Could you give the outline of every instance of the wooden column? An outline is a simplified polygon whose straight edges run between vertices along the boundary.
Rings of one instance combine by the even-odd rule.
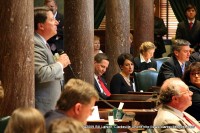
[[[4,97],[0,101],[0,117],[6,116],[11,114],[16,108],[24,106],[29,107],[34,107],[35,103],[34,102],[34,92],[35,94],[34,85],[34,50],[33,36],[34,32],[33,17],[33,1],[25,0],[21,0],[16,2],[15,0],[0,0],[0,19],[1,21],[0,28],[0,78],[4,91]]]
[[[129,5],[129,0],[106,0],[106,47],[105,45],[106,53],[110,60],[109,69],[108,67],[107,74],[107,81],[109,85],[112,76],[120,71],[117,61],[118,56],[122,53],[130,53],[129,35],[130,31],[130,24]]]
[[[90,83],[93,84],[94,80],[94,56],[93,51],[94,51],[93,47],[94,29],[94,9],[93,0],[65,0],[64,3],[64,20],[65,18],[64,27],[64,48],[69,57],[71,61],[71,65],[73,69],[76,76],[77,77]],[[70,67],[66,68],[65,73],[66,83],[70,78],[74,78],[74,77],[72,73],[68,68]]]
[[[135,5],[134,10],[135,8],[134,15],[135,16],[134,23],[134,54],[137,54],[133,56],[137,56],[139,53],[139,48],[142,42],[149,41],[154,42],[154,13],[153,6],[154,0],[135,0]]]

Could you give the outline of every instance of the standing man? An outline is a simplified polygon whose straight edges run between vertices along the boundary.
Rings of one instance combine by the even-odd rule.
[[[58,8],[56,3],[55,0],[45,0],[44,3],[44,5],[50,8],[53,12],[54,18],[58,21],[57,30],[57,34],[52,37],[47,41],[50,46],[53,53],[53,54],[57,52],[57,50],[62,49],[64,49],[63,35],[64,25],[64,18],[62,14],[58,12],[57,11]]]
[[[157,127],[155,128],[154,129],[155,133],[175,133],[179,132],[180,133],[196,133],[200,132],[200,125],[198,121],[193,117],[189,114],[184,111],[188,108],[188,107],[192,105],[192,98],[193,92],[190,91],[188,87],[181,79],[177,78],[171,78],[166,80],[162,86],[160,91],[159,100],[162,105],[159,109],[157,115],[154,120],[153,126]]]
[[[154,43],[156,46],[156,48],[154,54],[154,58],[162,58],[162,54],[166,52],[165,45],[163,39],[163,37],[166,33],[167,35],[167,28],[165,26],[163,19],[162,19],[158,17],[154,16]],[[156,8],[155,3],[154,6],[154,13],[155,15]]]
[[[34,10],[34,31],[35,29],[34,37],[35,67],[35,105],[37,109],[44,113],[52,109],[55,109],[56,103],[61,93],[61,81],[63,78],[63,68],[67,67],[70,63],[70,61],[67,55],[65,54],[60,55],[56,62],[47,42],[47,40],[56,34],[57,34],[57,27],[58,23],[55,19],[51,10],[47,7],[36,7]]]
[[[198,49],[196,49],[200,43],[200,21],[195,19],[197,12],[197,10],[195,6],[190,4],[189,4],[185,10],[185,14],[187,19],[188,20],[180,22],[178,25],[176,33],[176,39],[184,39],[190,42],[191,44],[191,46],[189,46],[194,49],[192,50],[193,52],[195,48],[196,51],[198,51]]]
[[[106,71],[106,68],[107,70],[109,64],[109,60],[107,56],[105,55],[107,54],[102,53],[98,53],[94,58],[94,75],[95,87],[98,92],[99,96],[104,99],[106,99],[111,95],[109,89],[108,89],[106,81],[101,77]]]
[[[172,45],[172,49],[173,53],[171,57],[165,62],[162,65],[159,71],[158,77],[157,80],[157,85],[160,86],[161,86],[164,81],[169,78],[176,77],[182,78],[185,68],[187,68],[188,67],[190,63],[189,64],[190,50],[190,43],[188,41],[181,39],[177,39],[176,41],[175,39],[175,44]]]

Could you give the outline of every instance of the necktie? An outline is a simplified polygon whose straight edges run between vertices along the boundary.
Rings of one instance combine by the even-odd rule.
[[[189,28],[191,31],[193,24],[191,21],[189,24]]]
[[[110,96],[111,94],[107,88],[104,84],[103,81],[102,81],[100,76],[98,76],[99,83],[101,86],[101,87],[107,96]]]
[[[190,124],[194,126],[200,130],[200,126],[198,125],[189,118],[184,114],[183,115],[183,116]]]
[[[185,64],[184,62],[181,66],[182,72],[183,73],[184,73],[185,65]]]

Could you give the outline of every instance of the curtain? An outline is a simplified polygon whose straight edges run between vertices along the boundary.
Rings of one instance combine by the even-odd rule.
[[[94,0],[94,28],[97,29],[98,29],[105,15],[105,5],[106,1],[104,0]]]
[[[197,10],[197,12],[196,19],[200,20],[200,0],[169,0],[171,6],[174,13],[176,17],[179,22],[182,21],[186,20],[187,19],[185,15],[185,8],[186,8],[188,4],[192,4],[196,6]]]

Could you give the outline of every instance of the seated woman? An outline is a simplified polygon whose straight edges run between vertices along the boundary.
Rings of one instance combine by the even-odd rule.
[[[131,54],[125,53],[119,56],[117,61],[119,66],[121,70],[121,71],[122,72],[118,73],[112,77],[110,84],[110,90],[112,94],[125,94],[129,92],[127,91],[135,91],[135,84],[133,84],[133,83],[130,79],[130,74],[133,73],[134,69],[133,60],[133,56]]]
[[[140,54],[139,56],[134,58],[134,67],[135,65],[134,71],[139,72],[145,70],[155,70],[156,72],[157,66],[156,61],[153,59],[152,58],[154,54],[156,46],[155,48],[155,45],[151,42],[145,42],[143,43],[142,43],[139,49],[140,50]]]
[[[195,62],[191,64],[190,65],[185,71],[183,78],[184,82],[189,86],[190,91],[194,92],[193,93],[192,98],[192,105],[186,109],[186,112],[193,116],[194,117],[199,121],[200,121],[200,62]]]

